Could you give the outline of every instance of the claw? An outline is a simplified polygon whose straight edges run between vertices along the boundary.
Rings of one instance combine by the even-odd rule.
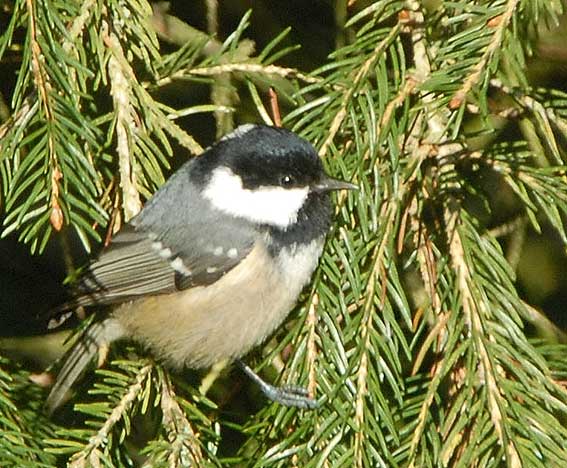
[[[236,360],[237,363],[244,373],[256,383],[267,398],[282,405],[289,407],[295,407],[303,409],[314,409],[318,407],[318,402],[314,399],[310,397],[307,389],[303,387],[288,385],[280,387],[274,386],[266,382],[260,377],[247,365],[242,360]]]

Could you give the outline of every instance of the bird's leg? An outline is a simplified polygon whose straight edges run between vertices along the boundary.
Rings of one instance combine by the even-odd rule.
[[[266,397],[272,401],[276,402],[285,406],[306,409],[315,409],[318,405],[317,401],[309,397],[307,389],[299,386],[287,386],[277,387],[267,383],[245,363],[241,360],[237,358],[236,363],[247,376],[258,385]]]

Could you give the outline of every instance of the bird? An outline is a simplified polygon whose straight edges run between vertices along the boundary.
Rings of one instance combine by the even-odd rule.
[[[65,402],[69,391],[101,349],[118,340],[130,340],[140,344],[167,366],[175,370],[206,368],[224,360],[233,361],[256,383],[268,398],[287,406],[313,409],[317,404],[301,386],[277,387],[264,381],[241,358],[278,328],[295,305],[302,290],[309,282],[319,262],[332,218],[331,191],[357,189],[356,185],[330,177],[325,171],[320,158],[311,144],[289,130],[260,124],[244,124],[223,137],[198,156],[184,163],[150,198],[139,213],[121,228],[93,262],[87,265],[73,286],[72,299],[58,307],[48,328],[56,328],[77,308],[107,308],[108,312],[90,325],[68,353],[46,401],[47,411],[52,413]]]

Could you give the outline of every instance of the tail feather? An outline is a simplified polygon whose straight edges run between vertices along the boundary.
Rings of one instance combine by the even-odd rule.
[[[74,384],[83,374],[87,367],[97,355],[100,348],[124,336],[124,331],[122,327],[116,320],[110,318],[100,322],[96,322],[89,326],[69,352],[47,399],[45,404],[47,412],[51,414],[67,400],[69,396],[69,391]]]

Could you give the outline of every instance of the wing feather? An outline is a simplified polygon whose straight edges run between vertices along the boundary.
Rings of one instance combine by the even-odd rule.
[[[171,293],[183,289],[211,284],[238,264],[251,251],[259,233],[254,225],[245,220],[229,216],[217,210],[201,196],[198,187],[190,181],[192,162],[173,175],[167,183],[149,200],[144,209],[115,235],[110,245],[102,251],[97,260],[91,263],[80,276],[74,288],[74,299],[56,309],[58,313],[80,306],[117,304],[145,296]]]

